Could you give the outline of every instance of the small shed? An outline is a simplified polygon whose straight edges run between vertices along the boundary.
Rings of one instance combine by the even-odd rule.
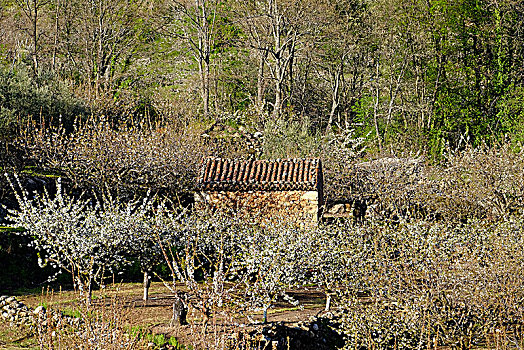
[[[216,210],[232,210],[240,214],[268,219],[272,217],[279,218],[284,217],[306,222],[318,222],[320,217],[323,204],[323,178],[321,160],[317,158],[294,159],[254,160],[207,158],[203,160],[197,184],[197,191],[195,197],[195,204],[196,208],[209,207]]]

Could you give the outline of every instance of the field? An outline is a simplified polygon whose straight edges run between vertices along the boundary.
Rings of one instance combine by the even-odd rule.
[[[141,338],[135,346],[138,347],[154,343],[156,347],[169,346],[169,342],[174,343],[173,337],[180,344],[190,345],[196,348],[210,348],[223,343],[239,334],[260,334],[262,329],[262,312],[252,313],[250,318],[256,322],[253,324],[241,315],[232,313],[226,308],[219,310],[209,321],[204,331],[203,315],[195,310],[188,314],[188,325],[176,326],[172,324],[172,311],[173,297],[161,282],[154,282],[151,286],[149,301],[145,301],[141,299],[142,285],[129,283],[108,286],[102,291],[96,291],[93,295],[93,302],[88,312],[82,300],[78,298],[78,294],[72,291],[42,290],[41,294],[30,294],[18,296],[17,300],[32,308],[42,305],[48,309],[59,310],[65,315],[77,317],[84,317],[95,310],[107,322],[116,322],[112,326],[124,329],[131,335]],[[282,327],[297,328],[302,323],[308,323],[310,318],[323,312],[325,300],[320,292],[306,289],[290,293],[301,302],[301,307],[291,307],[284,303],[276,303],[269,313],[271,324],[277,324]],[[47,338],[38,332],[22,326],[11,325],[7,322],[0,322],[0,349],[40,349],[40,344],[51,347],[53,342],[57,347],[72,343],[58,337]],[[55,328],[67,334],[67,329]]]

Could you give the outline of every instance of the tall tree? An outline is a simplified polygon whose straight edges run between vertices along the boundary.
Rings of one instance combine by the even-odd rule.
[[[28,26],[26,26],[22,29],[28,34],[32,43],[31,50],[32,63],[33,71],[35,75],[38,73],[39,65],[39,56],[41,48],[41,38],[43,34],[40,28],[39,23],[43,15],[44,7],[49,4],[50,0],[15,0],[16,4],[22,12],[28,21]]]
[[[243,28],[247,35],[249,47],[257,52],[259,66],[257,80],[257,104],[261,104],[263,99],[262,95],[265,89],[265,80],[269,78],[272,83],[274,91],[273,116],[278,118],[282,114],[283,106],[289,102],[293,89],[293,70],[296,63],[297,54],[302,47],[301,42],[306,35],[311,33],[318,18],[318,5],[306,0],[297,1],[277,0],[267,0],[265,1],[251,1],[243,3],[238,10],[242,18]],[[269,73],[269,77],[264,76],[266,66]]]
[[[169,7],[168,18],[168,23],[165,32],[169,36],[182,39],[188,44],[188,48],[194,60],[198,65],[200,85],[199,88],[203,105],[203,110],[204,116],[208,116],[210,111],[211,71],[211,56],[217,37],[217,16],[219,16],[220,4],[217,0],[183,0],[179,1],[173,1]]]
[[[344,112],[346,116],[351,113],[350,109],[360,91],[360,85],[357,81],[362,81],[366,66],[365,62],[368,51],[363,43],[369,31],[366,21],[367,11],[366,6],[361,1],[349,0],[342,0],[325,7],[324,18],[329,24],[321,27],[315,42],[313,63],[316,69],[316,79],[321,85],[325,85],[326,94],[330,101],[330,106],[326,106],[328,113],[326,132],[330,130],[335,120],[335,116],[338,115],[338,126],[346,128],[351,121],[346,118],[342,124],[339,116]]]

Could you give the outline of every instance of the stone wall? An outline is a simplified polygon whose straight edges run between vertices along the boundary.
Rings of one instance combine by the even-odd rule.
[[[233,341],[229,346],[234,349],[239,344],[252,344],[252,348],[257,349],[296,350],[317,350],[340,349],[344,347],[345,341],[345,336],[340,327],[344,312],[340,309],[334,309],[330,312],[324,312],[320,315],[314,316],[310,316],[308,321],[288,322],[278,322],[262,325],[258,325],[252,330],[248,332],[233,332],[230,337]]]
[[[33,309],[20,302],[14,296],[0,296],[0,321],[3,320],[13,325],[17,325],[26,326],[31,328],[40,327],[46,327],[50,323],[56,323],[60,322],[63,324],[78,326],[81,322],[79,318],[67,316],[58,311],[52,310],[46,310],[44,306],[39,306]]]
[[[195,208],[198,210],[208,206],[213,209],[226,210],[232,210],[239,214],[259,218],[267,219],[284,217],[301,221],[318,223],[319,215],[319,209],[322,203],[319,203],[319,196],[317,191],[226,191],[217,191],[215,192],[198,192],[195,196]]]

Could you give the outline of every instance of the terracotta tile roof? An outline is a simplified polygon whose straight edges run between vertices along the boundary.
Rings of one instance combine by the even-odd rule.
[[[203,161],[197,185],[197,189],[204,190],[230,191],[269,190],[317,190],[322,181],[322,173],[321,162],[319,158],[299,159],[253,160],[226,159],[216,158],[206,158]]]

